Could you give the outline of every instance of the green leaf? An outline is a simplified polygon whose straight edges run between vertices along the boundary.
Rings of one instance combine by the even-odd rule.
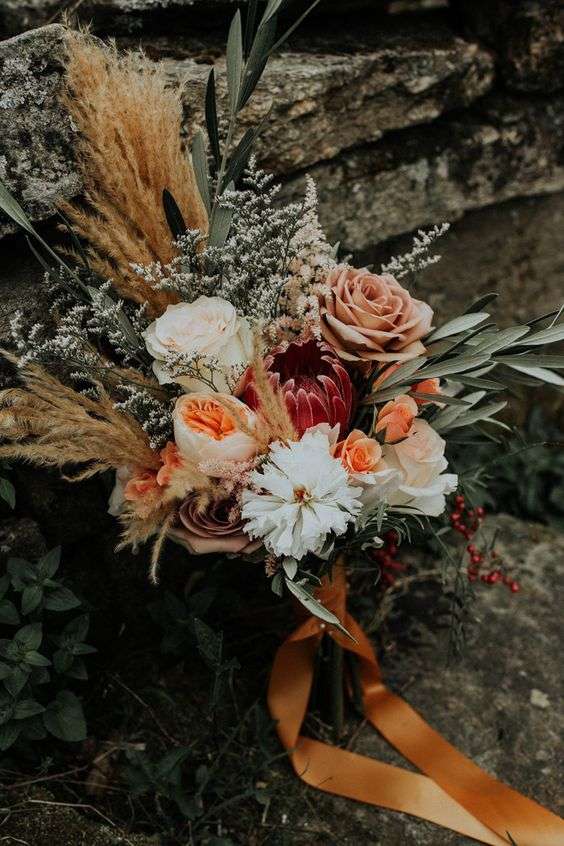
[[[172,193],[165,187],[162,194],[163,208],[168,225],[172,235],[176,239],[180,238],[186,233],[187,229],[182,213]]]
[[[0,662],[0,682],[6,678],[11,675],[13,669],[10,665]]]
[[[238,110],[242,109],[253,93],[266,65],[271,49],[275,42],[277,23],[276,17],[272,16],[265,21],[264,16],[259,25],[247,60],[238,103]]]
[[[446,375],[451,375],[456,373],[463,372],[477,368],[489,361],[490,357],[487,355],[463,355],[455,357],[453,360],[448,360],[435,364],[431,364],[418,371],[418,380],[432,378],[437,378]]]
[[[199,192],[206,209],[209,217],[211,211],[211,203],[209,187],[209,172],[204,137],[200,129],[195,135],[193,140],[191,152],[194,171]]]
[[[21,206],[11,194],[2,180],[0,180],[0,209],[22,228],[29,233],[35,235],[35,231],[27,215]]]
[[[465,426],[469,426],[481,421],[489,418],[501,411],[507,404],[506,400],[482,406],[470,412],[465,413],[452,423],[445,428],[449,430]]]
[[[228,236],[231,225],[233,210],[226,206],[220,203],[215,206],[210,224],[208,240],[208,246],[223,246]],[[226,188],[227,193],[231,191],[235,188],[232,182]]]
[[[70,670],[74,662],[74,656],[67,649],[60,649],[55,652],[53,656],[53,665],[57,673],[64,674]]]
[[[9,558],[7,564],[7,570],[10,575],[19,579],[35,580],[36,576],[36,568],[29,562],[23,559],[13,557],[15,558]],[[21,591],[22,588],[15,588]]]
[[[226,50],[227,80],[230,109],[232,115],[237,114],[242,77],[243,65],[243,50],[241,16],[240,10],[237,11],[232,20],[229,31]]]
[[[34,650],[25,653],[25,663],[30,666],[37,667],[46,667],[51,666],[51,661],[40,653]]]
[[[0,498],[4,500],[12,509],[15,507],[15,490],[14,486],[8,479],[1,477],[0,480]]]
[[[48,706],[43,715],[43,721],[47,730],[58,739],[70,742],[81,742],[87,737],[87,731],[82,706],[78,698],[69,691],[61,691],[57,696],[56,700]]]
[[[488,318],[490,314],[483,312],[475,312],[460,316],[449,321],[445,324],[434,331],[431,335],[426,338],[426,342],[431,342],[452,336],[471,329]]]
[[[221,664],[223,648],[223,632],[216,632],[199,618],[194,618],[194,629],[199,651],[212,668],[217,669]]]
[[[18,625],[20,621],[20,617],[16,607],[10,600],[0,600],[0,624],[13,625]]]
[[[44,607],[48,610],[62,612],[80,606],[80,601],[71,590],[62,586],[48,593],[44,601]]]
[[[480,297],[476,300],[465,310],[464,314],[468,314],[481,311],[487,305],[498,297],[498,293],[494,292],[490,292]]]
[[[507,365],[547,367],[553,369],[564,369],[564,355],[533,355],[524,354],[511,356],[503,355],[496,359],[498,363]]]
[[[486,395],[486,391],[478,391],[466,395],[464,398],[466,403],[466,408],[458,406],[450,407],[443,410],[436,415],[432,423],[433,427],[437,432],[441,432],[457,419],[467,410],[482,400]]]
[[[549,343],[553,343],[564,339],[564,323],[558,325],[549,327],[539,331],[531,335],[527,338],[527,345],[541,345]]]
[[[354,639],[334,614],[327,609],[300,584],[292,581],[286,577],[285,582],[288,589],[298,600],[312,615],[333,626],[354,641]]]
[[[47,552],[38,562],[38,570],[42,579],[51,579],[55,574],[60,566],[61,554],[61,547],[59,546]]]
[[[43,590],[41,586],[37,584],[32,584],[25,588],[22,594],[21,608],[22,614],[26,616],[38,608],[42,601],[43,597]]]
[[[88,613],[77,617],[70,621],[65,627],[63,631],[64,637],[76,642],[81,643],[87,635],[88,632],[90,619]]]
[[[15,634],[14,639],[15,643],[23,650],[26,651],[37,650],[41,644],[43,635],[41,623],[37,622],[24,626]]]
[[[550,370],[540,367],[521,366],[513,365],[508,365],[512,369],[546,383],[558,386],[564,386],[564,378],[558,374],[554,373]]]
[[[19,701],[16,705],[14,714],[14,718],[18,720],[25,719],[35,716],[44,712],[45,708],[39,703],[31,699]]]
[[[4,680],[4,686],[6,690],[11,696],[16,697],[19,695],[27,683],[29,676],[29,671],[24,668],[18,667],[14,667],[12,670],[11,675]]]
[[[190,750],[187,748],[180,748],[174,749],[164,755],[157,764],[155,771],[157,779],[171,780],[174,776],[174,771],[178,770],[180,776],[182,763],[190,756]]]
[[[0,751],[5,751],[14,744],[14,743],[18,738],[22,730],[22,726],[16,722],[11,722],[0,727]]]
[[[491,354],[501,349],[510,346],[526,335],[530,331],[528,326],[525,325],[521,326],[516,326],[501,330],[485,333],[469,342],[474,348],[474,353],[487,353]]]
[[[220,147],[215,86],[215,69],[212,67],[207,80],[205,100],[205,112],[206,126],[211,150],[217,167],[219,167],[221,159]]]
[[[416,399],[423,400],[430,403],[441,405],[453,405],[468,406],[467,400],[445,394],[430,394],[421,392],[409,391],[408,395]]]

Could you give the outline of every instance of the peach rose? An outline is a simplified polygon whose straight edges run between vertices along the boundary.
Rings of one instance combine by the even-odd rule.
[[[320,296],[321,330],[324,338],[335,350],[340,357],[349,361],[366,361],[370,362],[405,361],[424,352],[424,348],[420,340],[431,328],[433,312],[429,305],[413,298],[390,274],[376,275],[365,269],[359,270],[346,266],[339,266],[330,273],[326,282],[331,292]]]
[[[411,390],[416,393],[420,393],[437,395],[441,395],[440,385],[440,381],[437,377],[420,381],[411,387]],[[419,406],[427,404],[431,400],[420,399],[416,398],[415,401]]]
[[[331,448],[331,452],[334,457],[339,458],[347,471],[351,482],[361,488],[360,500],[362,505],[362,511],[359,517],[359,525],[363,524],[364,518],[376,508],[378,503],[397,487],[400,477],[397,470],[388,466],[382,457],[382,448],[378,442],[359,430],[352,430],[346,439],[337,443]]]
[[[181,455],[196,464],[231,461],[244,462],[256,455],[257,446],[253,433],[256,423],[256,416],[247,406],[230,395],[193,393],[181,396],[177,400],[173,414],[174,433],[176,444]]]
[[[426,420],[416,418],[407,438],[397,444],[386,444],[383,449],[383,458],[389,466],[397,469],[401,476],[401,481],[396,491],[386,498],[390,506],[407,506],[429,516],[438,516],[445,510],[445,495],[454,492],[458,483],[458,477],[454,474],[443,473],[449,464],[444,456],[445,442]]]
[[[384,443],[396,443],[404,439],[408,434],[410,430],[414,419],[418,413],[418,406],[416,402],[413,398],[406,395],[401,395],[386,403],[379,412],[375,429],[376,433],[384,432]]]
[[[359,430],[352,430],[346,439],[339,442],[332,449],[333,456],[341,459],[343,465],[351,474],[372,472],[377,469],[382,456],[382,449],[379,443]]]

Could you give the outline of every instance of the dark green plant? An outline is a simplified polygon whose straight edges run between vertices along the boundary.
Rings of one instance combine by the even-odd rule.
[[[0,479],[0,498],[10,506],[13,510],[15,506],[15,490],[14,486],[10,480],[3,476]]]
[[[80,609],[81,601],[56,576],[60,562],[60,548],[49,552],[35,563],[18,558],[9,558],[6,574],[0,578],[0,633],[5,636],[0,639],[0,751],[4,751],[17,742],[44,740],[49,734],[63,741],[80,741],[86,738],[86,725],[80,699],[67,687],[69,679],[84,680],[88,678],[83,656],[97,651],[84,642],[89,626],[89,617],[85,613],[70,619],[67,612]]]

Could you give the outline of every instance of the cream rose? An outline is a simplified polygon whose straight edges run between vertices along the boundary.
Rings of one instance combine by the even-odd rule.
[[[197,464],[203,463],[220,465],[228,461],[245,462],[257,453],[257,445],[252,433],[256,425],[256,415],[240,401],[229,395],[194,393],[178,397],[173,414],[174,435],[177,448],[182,456]],[[206,469],[208,475],[216,475],[212,470]],[[222,475],[222,471],[219,467],[217,475]]]
[[[338,266],[329,275],[325,284],[330,290],[320,297],[321,329],[324,338],[335,350],[342,359],[350,361],[386,362],[409,360],[425,351],[420,339],[428,333],[431,327],[433,312],[429,305],[413,298],[390,274],[376,275],[365,269],[358,270],[347,266]]]
[[[160,384],[175,382],[190,390],[201,390],[210,386],[205,381],[186,375],[173,377],[166,367],[167,356],[171,354],[191,354],[212,360],[218,370],[202,365],[205,379],[213,379],[214,386],[218,391],[231,392],[238,375],[242,373],[252,357],[252,333],[247,321],[238,315],[233,305],[223,298],[201,296],[193,302],[169,305],[164,313],[151,324],[143,334],[147,349],[154,359],[153,369]]]
[[[414,421],[408,436],[401,442],[394,444],[385,444],[383,448],[383,457],[387,465],[401,472],[401,481],[396,491],[386,498],[391,506],[409,506],[428,516],[439,516],[445,509],[445,495],[453,492],[458,484],[458,477],[454,474],[443,473],[449,464],[444,456],[445,442],[425,420],[419,418]]]

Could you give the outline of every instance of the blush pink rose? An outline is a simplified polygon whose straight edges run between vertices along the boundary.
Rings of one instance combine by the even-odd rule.
[[[249,553],[261,547],[261,541],[252,541],[244,530],[239,508],[234,501],[230,499],[213,502],[203,507],[196,494],[187,498],[179,509],[180,527],[170,530],[171,538],[185,547],[192,554],[196,555],[216,552],[240,554]]]
[[[330,344],[341,358],[348,361],[377,362],[405,361],[424,352],[424,347],[420,339],[426,335],[431,328],[433,312],[429,305],[422,301],[415,299],[390,274],[376,275],[365,269],[359,270],[341,265],[333,270],[325,282],[331,291],[320,296],[321,328],[324,340]]]

